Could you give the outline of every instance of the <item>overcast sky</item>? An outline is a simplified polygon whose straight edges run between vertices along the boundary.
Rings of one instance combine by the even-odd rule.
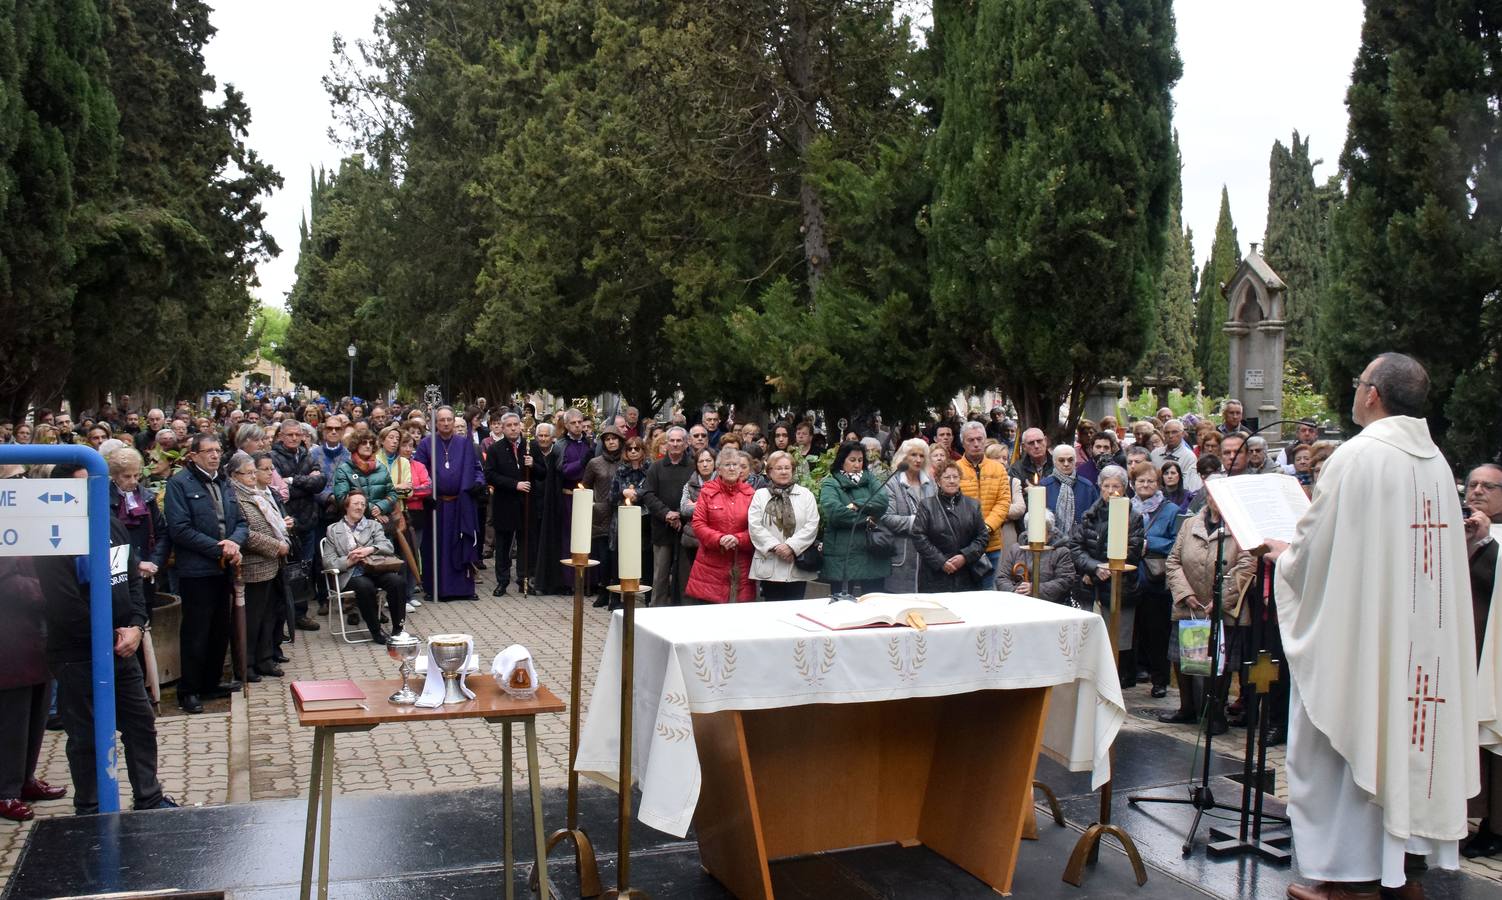
[[[1265,223],[1269,154],[1274,139],[1288,142],[1294,129],[1311,138],[1311,155],[1326,162],[1315,172],[1318,180],[1334,172],[1347,127],[1344,96],[1359,39],[1362,0],[1182,0],[1175,4],[1184,75],[1175,92],[1175,124],[1182,144],[1185,221],[1194,230],[1196,263],[1208,257],[1223,183],[1229,188],[1232,212],[1242,246],[1261,241]],[[279,304],[294,281],[299,223],[308,203],[310,167],[336,167],[343,152],[326,137],[333,118],[320,79],[330,70],[332,37],[336,32],[350,39],[368,36],[381,0],[265,0],[255,3],[220,1],[212,19],[219,32],[205,50],[208,67],[221,83],[234,83],[245,95],[253,116],[248,143],[281,172],[287,185],[265,202],[268,226],[284,251],[260,270],[262,300]]]

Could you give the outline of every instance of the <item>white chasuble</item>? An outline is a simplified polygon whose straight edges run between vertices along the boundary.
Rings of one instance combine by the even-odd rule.
[[[1458,841],[1467,835],[1466,800],[1478,792],[1476,650],[1465,538],[1454,476],[1421,419],[1397,415],[1376,421],[1338,448],[1325,464],[1310,507],[1299,523],[1294,541],[1278,560],[1276,601],[1284,646],[1295,685],[1310,722],[1344,761],[1354,783],[1381,811],[1383,828],[1392,838]],[[1289,769],[1294,769],[1298,747],[1289,743]]]

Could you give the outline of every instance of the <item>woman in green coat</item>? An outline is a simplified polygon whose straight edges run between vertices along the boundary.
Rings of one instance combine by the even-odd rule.
[[[824,529],[823,544],[823,562],[820,577],[834,589],[842,589],[857,595],[884,589],[884,582],[891,569],[891,556],[871,547],[866,523],[869,519],[878,524],[888,505],[889,495],[880,489],[880,480],[866,469],[865,450],[859,442],[847,441],[839,447],[829,476],[820,485],[819,508]]]
[[[349,460],[340,464],[334,475],[333,494],[336,502],[341,505],[352,489],[360,489],[368,499],[367,516],[385,524],[398,499],[392,483],[389,469],[381,465],[376,455],[378,438],[371,433],[360,434],[352,433],[348,443],[351,455]]]

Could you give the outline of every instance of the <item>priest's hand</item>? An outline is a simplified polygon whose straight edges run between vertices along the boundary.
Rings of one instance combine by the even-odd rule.
[[[1254,556],[1271,561],[1276,561],[1289,546],[1289,543],[1268,538],[1262,545],[1249,550]]]

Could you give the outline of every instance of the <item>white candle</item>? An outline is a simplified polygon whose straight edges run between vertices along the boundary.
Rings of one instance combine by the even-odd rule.
[[[580,485],[572,494],[571,553],[588,555],[591,548],[591,538],[593,523],[593,491]]]
[[[1128,524],[1130,513],[1130,501],[1124,497],[1114,497],[1109,500],[1109,520],[1107,550],[1107,559],[1124,561],[1127,557]]]
[[[1027,487],[1028,535],[1029,542],[1037,544],[1046,543],[1046,517],[1047,511],[1046,488],[1042,486]]]
[[[621,581],[640,580],[642,573],[642,508],[628,504],[618,508],[618,573]]]

